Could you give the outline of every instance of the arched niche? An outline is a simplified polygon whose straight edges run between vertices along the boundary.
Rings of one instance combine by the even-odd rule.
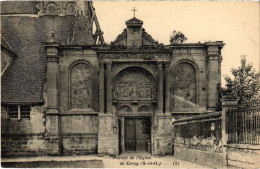
[[[113,97],[118,100],[151,100],[156,97],[156,83],[155,79],[151,73],[145,69],[140,67],[128,67],[119,72],[115,78],[113,84],[113,93],[114,91]]]
[[[70,71],[70,109],[88,109],[92,108],[92,104],[93,86],[93,71],[92,67],[88,64],[83,62],[79,62],[72,65]]]
[[[190,110],[196,107],[197,107],[197,92],[196,85],[197,81],[196,76],[196,70],[193,64],[188,62],[181,62],[176,65],[175,65],[171,71],[171,110],[174,111]]]

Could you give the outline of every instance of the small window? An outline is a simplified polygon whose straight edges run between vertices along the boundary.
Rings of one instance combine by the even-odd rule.
[[[9,112],[8,110],[9,119],[10,118],[18,118],[18,107],[16,106],[12,106],[8,107]]]
[[[19,106],[9,106],[8,109],[8,114],[9,118],[16,119],[20,120],[22,118],[26,119],[30,118],[30,113],[31,107],[29,106],[21,106],[17,105]]]
[[[21,118],[30,118],[30,108],[31,110],[30,106],[21,106]]]

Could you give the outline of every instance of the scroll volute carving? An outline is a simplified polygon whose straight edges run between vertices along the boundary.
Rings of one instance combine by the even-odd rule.
[[[92,81],[93,77],[92,76],[93,72],[91,67],[88,65],[84,63],[79,63],[72,67],[70,74],[70,84],[71,92],[70,90],[71,96],[70,94],[71,105],[71,109],[88,109],[92,107]]]

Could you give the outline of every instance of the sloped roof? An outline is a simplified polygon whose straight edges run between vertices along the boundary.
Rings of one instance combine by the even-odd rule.
[[[1,79],[1,100],[2,104],[9,103],[15,103],[19,104],[28,103],[39,103],[43,101],[43,88],[45,76],[46,68],[46,62],[44,45],[48,38],[50,32],[54,31],[56,36],[55,37],[57,42],[62,43],[66,43],[71,27],[73,16],[67,16],[63,17],[55,16],[47,17],[49,16],[41,17],[37,17],[1,16],[1,33],[5,38],[8,43],[12,46],[12,50],[19,56],[14,59],[8,70],[6,70],[5,75]]]

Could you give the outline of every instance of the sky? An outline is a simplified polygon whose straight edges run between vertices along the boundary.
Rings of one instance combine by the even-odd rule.
[[[216,2],[202,1],[198,2],[186,1],[105,1],[95,1],[93,4],[95,8],[99,23],[104,34],[104,39],[108,44],[112,41],[126,28],[125,21],[133,17],[133,12],[131,11],[134,7],[137,9],[136,18],[140,19],[144,22],[143,27],[156,40],[160,43],[169,44],[169,40],[171,33],[175,30],[183,32],[188,39],[185,43],[195,43],[199,42],[203,43],[209,41],[222,41],[226,44],[222,50],[223,61],[222,62],[222,86],[225,84],[223,76],[226,75],[230,75],[231,68],[236,68],[240,66],[240,59],[241,55],[247,55],[247,62],[252,64],[258,73],[259,71],[260,59],[260,36],[259,32],[260,28],[260,15],[259,10],[260,6],[259,2],[248,1],[234,2],[230,1]]]

